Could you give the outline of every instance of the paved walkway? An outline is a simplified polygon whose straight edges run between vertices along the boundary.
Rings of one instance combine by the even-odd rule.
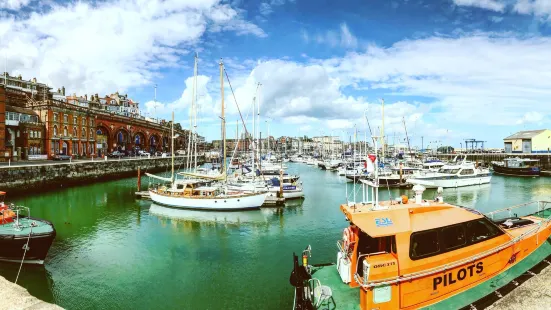
[[[525,282],[487,309],[512,310],[516,310],[520,309],[527,310],[547,310],[551,309],[551,267],[548,267],[539,274],[533,277]]]
[[[50,304],[40,300],[38,298],[31,296],[27,290],[11,282],[0,276],[0,285],[1,291],[0,306],[0,310],[40,310],[58,310],[63,309],[56,305]]]

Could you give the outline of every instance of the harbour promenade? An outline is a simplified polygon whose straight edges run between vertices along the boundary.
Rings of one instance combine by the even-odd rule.
[[[146,172],[161,172],[170,170],[171,162],[171,157],[164,157],[138,158],[128,158],[101,160],[85,160],[54,162],[50,161],[37,163],[33,162],[16,162],[15,165],[0,165],[0,188],[4,191],[10,192],[10,195],[28,194],[30,192],[37,192],[52,189],[67,187],[82,184],[91,184],[95,182],[122,178],[136,176],[139,168],[142,174]],[[188,156],[175,156],[175,168],[186,167]],[[202,164],[204,161],[203,157],[198,157],[198,163]]]

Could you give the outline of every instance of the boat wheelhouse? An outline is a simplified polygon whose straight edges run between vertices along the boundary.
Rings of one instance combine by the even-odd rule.
[[[310,264],[311,248],[307,247],[302,256],[302,264],[298,264],[298,257],[294,255],[295,265],[289,281],[295,288],[294,309],[416,309],[421,308],[456,309],[465,307],[508,283],[528,270],[551,254],[551,202],[539,201],[495,211],[486,216],[475,210],[445,203],[440,195],[434,200],[427,200],[422,197],[424,188],[418,185],[413,188],[416,194],[414,202],[403,196],[396,200],[378,202],[378,183],[361,181],[368,188],[364,190],[364,200],[360,203],[347,203],[340,206],[341,210],[350,224],[344,230],[342,239],[337,241],[336,263]],[[516,215],[525,212],[525,217]]]
[[[492,163],[492,167],[494,171],[494,173],[498,174],[514,176],[539,176],[540,174],[539,159],[520,158],[516,157],[517,158],[507,158],[501,163]]]

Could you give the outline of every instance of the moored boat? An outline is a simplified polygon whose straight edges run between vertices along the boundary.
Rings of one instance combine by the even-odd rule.
[[[467,162],[466,157],[461,161],[455,161],[442,167],[438,172],[424,172],[411,176],[407,181],[408,183],[421,185],[427,188],[436,188],[440,187],[445,188],[452,188],[465,186],[478,185],[490,183],[491,179],[491,174],[488,169],[477,167],[471,162]]]
[[[6,192],[0,192],[0,261],[34,264],[43,264],[49,250],[56,236],[56,232],[53,224],[46,220],[30,217],[30,208],[10,206],[4,203]]]
[[[417,185],[414,189],[416,195],[413,202],[403,195],[399,200],[379,202],[377,192],[380,185],[376,182],[362,181],[363,185],[368,187],[365,193],[371,193],[361,203],[349,202],[339,207],[351,225],[344,229],[342,239],[337,241],[336,263],[310,264],[310,246],[303,252],[302,263],[298,264],[298,257],[294,255],[294,268],[290,280],[295,289],[294,309],[416,309],[425,307],[439,309],[457,309],[467,306],[500,288],[524,273],[551,254],[551,202],[539,201],[524,204],[492,212],[485,215],[475,210],[445,203],[440,195],[434,200],[423,199],[424,187]]]
[[[521,158],[506,158],[503,163],[492,163],[492,166],[494,173],[499,174],[513,176],[539,176],[540,174],[539,160],[535,159]]]

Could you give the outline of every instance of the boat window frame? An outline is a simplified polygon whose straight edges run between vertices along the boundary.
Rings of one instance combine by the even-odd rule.
[[[505,234],[504,230],[487,218],[485,217],[480,218],[464,222],[430,229],[412,232],[410,236],[409,252],[409,256],[410,260],[415,261],[447,253],[453,251],[471,246],[480,243],[484,241],[488,241]],[[412,256],[413,244],[413,237],[417,235],[423,233],[430,232],[432,231],[436,231],[438,235],[439,251],[432,253],[420,256]],[[442,231],[447,228],[452,227],[458,225],[462,225],[465,233],[465,243],[461,246],[450,248],[448,249],[444,248],[444,240]],[[492,226],[497,230],[497,233],[487,239],[483,239],[474,241],[469,240],[468,235],[468,230],[467,225],[471,223],[477,222],[478,221],[484,221],[487,225]]]

